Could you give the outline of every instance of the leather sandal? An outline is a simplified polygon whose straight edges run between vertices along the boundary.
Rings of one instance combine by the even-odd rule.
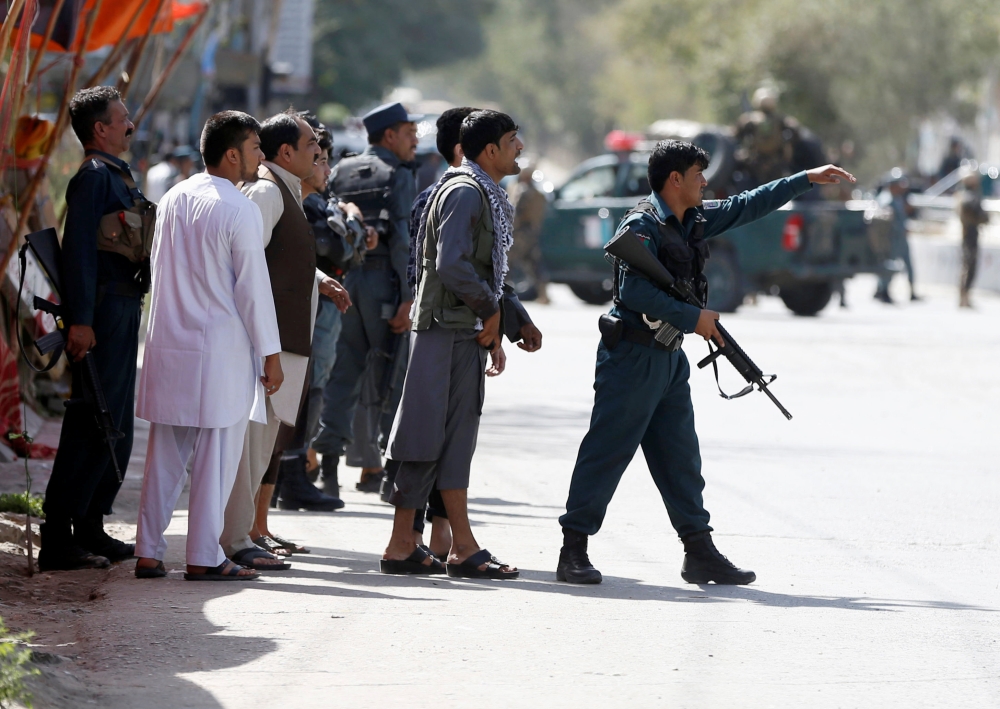
[[[446,571],[448,576],[454,578],[491,579],[511,580],[519,577],[519,571],[503,571],[507,565],[497,559],[487,549],[482,549],[459,563],[446,563]],[[483,570],[478,567],[485,564],[487,568]]]
[[[384,559],[380,560],[380,572],[384,574],[397,575],[436,575],[446,573],[445,565],[431,554],[418,546],[406,560],[396,560]],[[423,563],[428,557],[432,560],[430,564]]]

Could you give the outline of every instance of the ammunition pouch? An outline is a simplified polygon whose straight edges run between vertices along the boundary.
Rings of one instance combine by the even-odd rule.
[[[129,209],[118,211],[104,215],[100,221],[97,238],[97,249],[120,254],[134,263],[142,263],[150,258],[154,234],[156,214],[156,205],[146,200],[137,200],[135,206]]]
[[[156,221],[156,205],[144,197],[130,175],[120,169],[118,165],[99,154],[92,154],[87,158],[101,161],[120,176],[129,189],[134,205],[127,209],[105,214],[100,221],[97,237],[97,250],[117,253],[124,256],[134,263],[143,263],[149,260],[151,253]]]

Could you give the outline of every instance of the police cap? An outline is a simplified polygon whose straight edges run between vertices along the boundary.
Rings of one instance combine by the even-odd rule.
[[[361,118],[368,134],[373,135],[389,127],[402,122],[416,122],[422,119],[421,115],[408,114],[402,103],[385,104],[370,111]]]

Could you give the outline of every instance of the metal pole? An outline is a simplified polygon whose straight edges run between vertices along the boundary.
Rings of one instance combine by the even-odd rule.
[[[152,105],[156,100],[166,82],[170,77],[194,36],[207,16],[210,7],[206,5],[197,19],[190,28],[162,73],[157,78],[134,117],[133,122],[139,125]]]

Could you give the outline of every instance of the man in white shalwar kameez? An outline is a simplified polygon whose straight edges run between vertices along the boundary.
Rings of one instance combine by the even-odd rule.
[[[227,560],[219,542],[226,507],[235,479],[249,419],[263,420],[265,397],[277,391],[283,379],[279,355],[281,345],[262,239],[263,227],[260,211],[235,185],[254,174],[262,158],[257,121],[245,113],[227,111],[210,117],[202,136],[201,148],[207,169],[172,188],[159,204],[155,245],[152,254],[152,290],[149,322],[137,399],[137,415],[151,422],[138,521],[136,577],[149,578],[166,575],[162,562],[167,546],[164,535],[190,466],[191,479],[185,578],[192,580],[250,580],[257,574]]]
[[[282,570],[290,566],[257,545],[263,532],[255,524],[259,507],[266,508],[274,489],[274,480],[265,479],[281,423],[294,426],[298,416],[311,353],[312,334],[320,293],[330,297],[342,312],[350,306],[350,297],[340,284],[316,268],[315,238],[302,209],[301,179],[310,176],[320,151],[315,133],[309,125],[293,111],[289,110],[265,120],[261,127],[262,150],[265,158],[254,179],[243,185],[242,192],[259,208],[263,223],[262,243],[267,255],[282,346],[281,361],[288,381],[280,396],[268,401],[265,419],[249,426],[246,445],[226,512],[221,544],[230,558],[258,569]],[[306,481],[305,491],[312,493],[315,510],[333,510],[335,502]]]

